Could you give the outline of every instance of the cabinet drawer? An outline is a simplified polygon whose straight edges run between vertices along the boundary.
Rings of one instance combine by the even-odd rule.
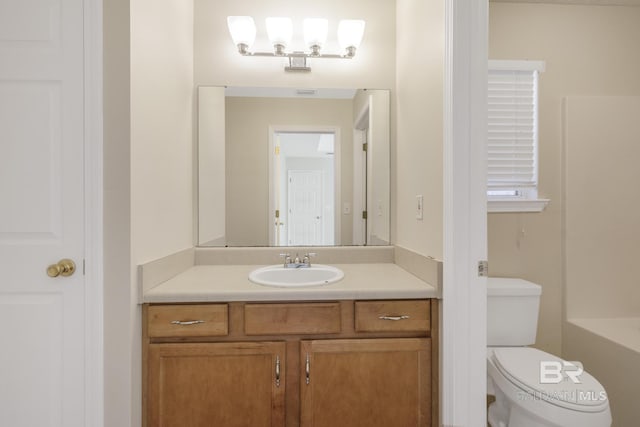
[[[148,337],[191,337],[214,336],[224,336],[228,334],[228,309],[227,304],[204,304],[200,305],[153,305],[148,307]]]
[[[355,304],[355,328],[357,332],[426,332],[430,330],[430,304],[428,300],[399,300],[397,301],[357,301]]]
[[[245,333],[249,335],[294,334],[309,334],[340,333],[341,327],[340,303],[335,302],[329,303],[318,303],[246,304],[244,309]]]

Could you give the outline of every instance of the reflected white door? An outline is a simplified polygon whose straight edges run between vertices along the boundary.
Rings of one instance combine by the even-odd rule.
[[[84,247],[84,202],[83,139],[84,135],[83,74],[83,0],[30,0],[26,1],[1,1],[0,7],[0,208],[0,343],[0,425],[15,427],[82,427],[85,423],[84,357],[85,353],[84,284],[83,269]],[[47,274],[47,267],[64,258],[72,259],[78,268],[72,276],[51,278]]]
[[[323,179],[321,171],[300,171],[290,170],[288,173],[288,206],[289,216],[288,220],[289,224],[287,228],[288,232],[288,245],[292,246],[301,245],[319,245],[323,244],[322,182]]]

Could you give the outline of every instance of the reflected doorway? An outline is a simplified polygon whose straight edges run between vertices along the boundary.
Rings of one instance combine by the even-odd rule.
[[[274,207],[269,211],[270,221],[273,225],[271,243],[275,246],[319,246],[340,244],[336,240],[336,219],[335,210],[338,184],[336,158],[337,135],[335,131],[319,130],[273,130],[271,135],[272,147],[270,204]]]

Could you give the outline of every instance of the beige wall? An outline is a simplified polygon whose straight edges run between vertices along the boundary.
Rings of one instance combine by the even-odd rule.
[[[397,0],[396,115],[396,139],[395,155],[391,163],[396,165],[395,181],[393,189],[395,210],[391,212],[397,233],[394,243],[421,254],[442,260],[443,252],[443,93],[444,63],[444,2],[436,0],[423,1],[417,0]],[[424,220],[416,220],[416,195],[424,195]]]
[[[104,95],[103,107],[104,141],[104,202],[104,408],[104,427],[126,427],[134,424],[133,419],[139,419],[139,409],[133,406],[140,399],[134,393],[132,366],[140,365],[134,343],[136,302],[137,296],[131,283],[130,220],[130,63],[129,0],[115,0],[104,3],[103,15],[104,29],[103,35]]]
[[[180,0],[165,1],[160,3],[150,0],[134,0],[131,6],[131,127],[132,255],[135,266],[193,246],[193,141],[192,116],[193,92],[193,11],[191,3]]]
[[[561,350],[561,325],[563,313],[562,190],[562,98],[573,95],[605,95],[640,94],[640,49],[636,48],[640,36],[640,8],[566,5],[490,3],[489,40],[489,55],[491,59],[526,59],[546,61],[546,71],[540,76],[540,153],[540,196],[552,199],[544,212],[536,214],[489,214],[488,226],[490,274],[496,276],[518,276],[540,284],[543,288],[537,347],[559,354]],[[584,268],[588,268],[593,259],[584,260]]]
[[[370,95],[370,129],[368,141],[368,156],[369,160],[367,168],[368,178],[369,203],[367,220],[370,231],[370,237],[368,241],[374,244],[388,244],[390,240],[390,202],[389,198],[390,190],[390,161],[389,157],[390,145],[390,97],[388,91],[367,91]]]
[[[640,169],[637,164],[640,157],[640,96],[611,97],[592,96],[588,97],[568,97],[565,101],[565,217],[565,261],[566,313],[568,319],[585,318],[640,317],[640,290],[637,267],[640,256],[640,191],[636,188],[640,180]]]
[[[225,87],[201,86],[198,90],[197,113],[198,119],[197,146],[198,168],[197,200],[198,210],[198,244],[207,245],[224,246],[226,242],[226,207],[225,203],[226,191],[226,171],[225,160],[226,156],[225,141]]]
[[[390,217],[391,201],[390,197],[391,177],[391,166],[390,155],[392,138],[391,131],[391,98],[393,94],[386,90],[357,90],[353,100],[353,115],[357,127],[365,111],[369,113],[366,117],[368,126],[367,133],[367,178],[366,199],[369,206],[361,209],[361,202],[353,200],[354,211],[363,210],[368,210],[367,229],[367,245],[388,245],[392,241],[390,234],[391,221]],[[362,133],[357,133],[355,144],[359,145],[354,150],[354,157],[363,155],[359,146],[364,137]],[[354,198],[357,198],[361,190],[354,189]],[[358,178],[354,176],[354,180],[358,182]]]
[[[227,243],[231,246],[266,246],[269,242],[269,126],[317,126],[321,127],[334,126],[340,128],[340,162],[341,200],[351,202],[353,189],[353,141],[353,131],[352,100],[264,98],[228,97],[226,101],[226,167]],[[345,244],[350,244],[352,235],[352,215],[341,215],[341,241]],[[342,201],[337,209],[341,211]]]
[[[136,272],[136,265],[191,246],[192,239],[191,94],[193,89],[192,52],[192,8],[190,4],[177,1],[158,3],[145,0],[106,1],[103,9],[104,41],[104,217],[105,237],[105,304],[104,308],[105,340],[105,427],[139,426],[141,422],[140,318]]]

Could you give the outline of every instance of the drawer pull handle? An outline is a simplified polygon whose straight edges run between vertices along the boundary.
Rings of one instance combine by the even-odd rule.
[[[310,382],[310,358],[308,352],[306,355],[305,367],[306,381],[307,386]]]
[[[400,315],[392,316],[388,315],[384,315],[379,317],[380,320],[385,320],[396,321],[408,319],[411,317],[407,315]]]
[[[279,356],[276,356],[275,369],[276,383],[276,387],[279,387],[280,385],[280,361]]]
[[[200,324],[205,323],[205,321],[204,320],[200,320],[184,321],[175,320],[170,322],[170,323],[175,325],[186,326]]]

